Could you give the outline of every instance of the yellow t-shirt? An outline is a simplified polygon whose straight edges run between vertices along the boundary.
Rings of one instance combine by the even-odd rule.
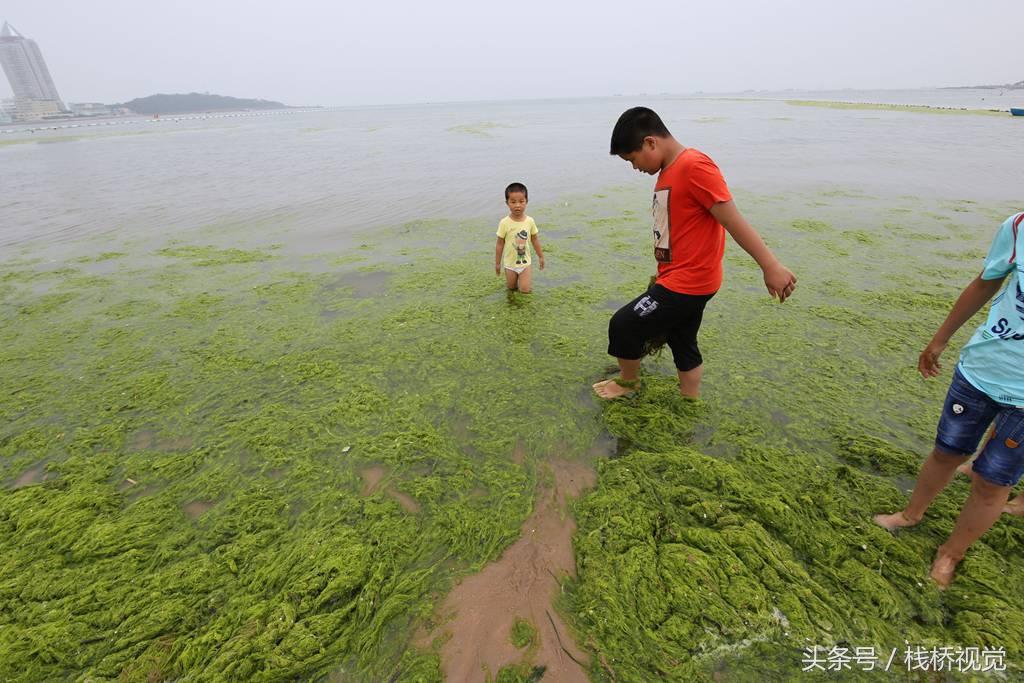
[[[526,215],[523,221],[517,222],[507,216],[500,221],[496,234],[496,236],[505,240],[503,255],[503,266],[510,268],[521,268],[532,264],[530,242],[530,237],[538,233],[538,229],[533,219]]]

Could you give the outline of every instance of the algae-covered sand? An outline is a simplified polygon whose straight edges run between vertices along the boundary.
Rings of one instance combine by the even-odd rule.
[[[283,248],[258,248],[244,229],[190,242],[82,244],[80,257],[56,264],[28,249],[0,270],[0,478],[0,680],[440,680],[442,637],[424,645],[415,635],[436,622],[436,609],[459,577],[480,570],[517,539],[552,459],[576,459],[597,468],[597,486],[575,502],[577,578],[563,578],[559,610],[598,681],[799,678],[803,650],[810,645],[1003,647],[1011,676],[1019,675],[1024,637],[1024,522],[1004,518],[972,551],[944,595],[925,580],[931,555],[951,527],[967,487],[960,481],[942,495],[921,527],[895,537],[870,523],[871,513],[900,505],[930,441],[948,376],[926,383],[914,372],[916,354],[978,267],[992,233],[1011,208],[835,191],[805,196],[737,195],[741,207],[801,281],[795,298],[781,306],[767,298],[755,266],[730,242],[725,286],[709,305],[701,338],[707,366],[703,403],[678,398],[668,357],[647,360],[644,390],[635,399],[606,406],[594,403],[588,388],[606,370],[606,323],[613,309],[639,292],[651,270],[643,189],[635,187],[533,209],[549,260],[532,296],[507,295],[490,267],[491,222],[438,221],[374,232],[348,252],[301,257]],[[528,646],[497,680],[534,680],[543,673]]]

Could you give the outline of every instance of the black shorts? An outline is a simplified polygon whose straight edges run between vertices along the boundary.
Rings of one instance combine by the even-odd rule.
[[[645,342],[664,337],[672,351],[676,368],[681,371],[688,371],[702,365],[702,357],[697,344],[697,337],[706,303],[715,295],[693,295],[677,293],[655,283],[646,292],[618,310],[613,316],[609,324],[609,340],[608,353],[615,357],[635,361],[642,357]]]

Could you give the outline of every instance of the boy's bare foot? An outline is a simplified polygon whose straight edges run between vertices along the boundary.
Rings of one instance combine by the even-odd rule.
[[[921,519],[916,520],[909,518],[903,510],[890,514],[878,514],[873,517],[873,521],[880,526],[890,531],[895,531],[901,528],[905,528],[915,526]]]
[[[1017,516],[1024,516],[1024,494],[1021,494],[1009,501],[1003,508],[1003,512],[1006,513]]]
[[[596,394],[603,399],[607,400],[611,400],[624,397],[633,394],[639,387],[639,380],[627,381],[616,378],[599,382],[592,385]]]
[[[956,559],[949,555],[944,554],[940,551],[936,556],[933,562],[930,572],[930,576],[940,590],[944,590],[949,587],[954,577],[955,570],[960,560]]]

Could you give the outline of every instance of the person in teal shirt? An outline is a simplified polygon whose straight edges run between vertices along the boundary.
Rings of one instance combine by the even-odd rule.
[[[992,299],[988,316],[961,351],[937,429],[935,447],[922,466],[908,505],[897,513],[875,515],[875,522],[892,531],[917,524],[937,494],[946,487],[962,464],[969,459],[994,420],[992,436],[972,464],[972,486],[951,535],[938,549],[930,574],[941,589],[947,587],[969,546],[991,527],[1007,507],[1008,494],[1024,473],[1024,290],[1021,285],[1024,272],[1024,212],[1007,218],[998,230],[979,276],[964,289],[947,317],[919,357],[918,371],[926,378],[938,376],[941,366],[939,358],[955,332]]]

